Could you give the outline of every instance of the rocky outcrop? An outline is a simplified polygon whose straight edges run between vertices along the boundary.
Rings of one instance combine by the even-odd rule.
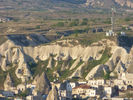
[[[50,56],[47,68],[52,68],[53,67],[52,64],[53,58],[51,57]]]
[[[122,62],[122,66],[124,63],[124,66],[127,66],[127,62],[130,60],[126,58],[130,58],[128,52],[123,48],[116,45],[115,42],[108,40],[105,39],[86,47],[84,47],[79,44],[75,46],[73,45],[66,46],[62,46],[55,42],[48,45],[39,45],[34,47],[26,46],[22,46],[11,41],[12,40],[7,40],[5,43],[0,46],[0,65],[2,69],[2,70],[6,71],[10,69],[8,68],[15,67],[16,67],[15,73],[17,77],[21,79],[23,82],[28,79],[31,78],[32,80],[32,76],[30,71],[30,67],[28,63],[29,62],[31,61],[36,62],[39,60],[44,61],[49,59],[48,63],[47,68],[51,68],[58,67],[59,61],[61,61],[60,67],[62,67],[60,69],[56,68],[54,69],[58,69],[58,70],[56,70],[52,73],[53,75],[58,77],[60,76],[58,72],[58,71],[64,71],[69,69],[69,70],[73,71],[73,69],[75,69],[74,72],[68,77],[75,77],[73,76],[82,77],[81,69],[85,66],[85,62],[86,62],[91,59],[96,60],[100,60],[104,51],[106,47],[110,48],[112,55],[109,60],[105,63],[105,66],[107,66],[110,71],[114,71],[115,68],[118,69],[117,66],[121,66],[121,64],[118,62]],[[93,77],[97,76],[97,71],[101,70],[102,68],[102,71],[107,68],[99,66],[98,68],[97,66],[95,70],[94,71],[93,68],[91,73]],[[41,76],[37,76],[35,83],[36,84],[44,84],[39,81],[40,77]],[[75,61],[69,67],[69,61],[71,60]],[[84,63],[79,66],[78,65],[80,62],[81,61]],[[38,85],[38,90],[41,90],[41,93],[43,88],[39,89],[40,88]],[[87,80],[89,77],[91,76],[87,76]],[[53,66],[53,62],[54,60],[54,64]],[[30,38],[27,39],[31,40]],[[19,43],[19,40],[15,40],[18,41]],[[58,42],[61,43],[61,42],[62,41]],[[67,44],[62,44],[65,45]]]
[[[106,72],[106,68],[107,69],[105,65],[98,65],[92,69],[85,78],[87,80],[94,78],[97,78],[98,76],[98,78],[103,76]]]
[[[115,0],[116,3],[123,7],[124,6],[126,6],[130,8],[133,8],[133,1],[131,0]]]
[[[51,85],[50,82],[47,77],[45,73],[43,72],[38,78],[37,80],[36,78],[36,86],[35,91],[40,93],[43,94],[48,94],[51,89]]]
[[[76,60],[72,65],[70,69],[71,70],[75,68],[80,61],[82,59],[78,58]]]
[[[50,68],[55,67],[53,66],[52,65],[54,59],[56,61],[55,66],[57,66],[58,62],[58,60],[68,61],[70,59],[74,59],[72,60],[79,59],[77,60],[76,60],[72,67],[67,65],[67,67],[65,63],[62,63],[65,65],[61,65],[68,69],[68,67],[71,67],[71,70],[75,68],[79,61],[80,60],[84,61],[88,61],[89,58],[92,57],[97,60],[98,60],[101,58],[102,54],[99,53],[100,51],[105,49],[105,46],[103,45],[98,46],[98,45],[93,46],[83,47],[80,45],[72,46],[71,44],[71,47],[67,46],[63,47],[57,44],[51,43],[53,44],[45,45],[41,45],[33,47],[23,46],[22,44],[23,41],[16,39],[18,40],[12,40],[14,37],[10,37],[11,40],[9,40],[8,40],[0,46],[0,65],[3,71],[7,71],[8,70],[12,67],[16,67],[15,73],[17,77],[18,78],[22,80],[22,82],[25,82],[25,80],[32,79],[32,76],[30,71],[30,67],[27,62],[33,61],[37,62],[38,60],[38,59],[43,61],[49,59],[49,62],[47,67]],[[16,43],[16,41],[19,42],[21,43]],[[52,57],[50,56],[53,55]]]
[[[19,57],[17,60],[18,60],[18,66],[15,72],[15,73],[18,78],[22,78],[21,79],[24,83],[26,79],[27,80],[30,78],[32,78],[31,71],[30,73],[29,67],[26,60],[25,55],[21,49],[18,50],[18,51],[20,55],[16,56],[16,58]]]
[[[85,6],[94,7],[104,7],[108,8],[109,6],[111,8],[112,5],[116,6],[120,5],[122,7],[126,7],[133,8],[133,1],[131,0],[87,0],[85,4],[87,5]],[[117,4],[119,5],[116,5]]]
[[[124,63],[125,65],[128,61],[128,59],[126,59],[130,56],[129,55],[125,49],[121,47],[117,47],[112,49],[114,49],[114,52],[113,50],[112,54],[111,58],[107,61],[105,65],[107,65],[109,67],[110,71],[113,71],[119,62],[120,61]]]
[[[96,5],[101,7],[104,6],[104,2],[99,0],[87,0],[86,5],[87,6],[96,7]]]
[[[91,46],[86,47],[82,47],[81,45],[70,47],[62,47],[58,45],[47,45],[45,46],[40,46],[32,48],[33,47],[25,47],[23,48],[25,53],[26,54],[33,58],[35,60],[36,60],[35,58],[39,57],[40,60],[47,60],[50,56],[50,54],[57,55],[53,58],[56,60],[58,60],[58,58],[62,58],[62,60],[67,60],[68,56],[71,56],[72,59],[76,59],[80,57],[82,57],[80,58],[84,61],[86,61],[91,57],[95,58],[97,60],[101,58],[102,54],[99,54],[99,51],[103,50],[106,47],[102,46],[95,46],[89,47]]]
[[[4,90],[12,90],[13,88],[13,83],[9,73],[8,72],[6,79],[4,83]]]
[[[80,65],[69,78],[76,77],[82,77],[82,72],[81,71],[83,66],[84,68],[85,63],[84,63]]]
[[[52,88],[48,95],[46,100],[59,100],[58,90],[56,86],[52,86]]]

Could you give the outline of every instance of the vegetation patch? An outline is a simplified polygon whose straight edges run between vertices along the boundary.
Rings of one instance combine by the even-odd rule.
[[[13,82],[13,84],[16,88],[17,85],[21,83],[21,80],[17,78],[16,74],[15,73],[16,67],[12,67],[11,65],[12,69],[11,67],[8,71],[3,71],[0,67],[0,78],[1,80],[0,85],[0,89],[3,89],[4,88],[3,84],[4,86],[4,82],[6,78],[8,73],[9,73]]]
[[[84,79],[87,75],[92,69],[93,68],[98,65],[100,64],[104,64],[108,61],[111,56],[110,49],[108,48],[107,47],[104,51],[102,56],[100,60],[88,60],[87,65],[85,67],[84,66],[82,70],[83,74],[82,73],[83,77]]]

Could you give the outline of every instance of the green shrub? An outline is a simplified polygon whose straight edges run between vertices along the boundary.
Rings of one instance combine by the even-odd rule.
[[[87,25],[88,23],[88,19],[86,18],[84,18],[81,23],[81,25]]]
[[[82,70],[83,74],[82,74],[85,79],[86,76],[92,69],[93,68],[98,65],[101,64],[105,64],[109,59],[111,56],[109,47],[108,49],[107,47],[104,51],[100,60],[88,60],[88,62],[86,66],[85,67],[84,66]],[[106,77],[108,77],[107,74]]]
[[[63,27],[64,26],[64,22],[59,22],[54,26]]]
[[[109,80],[110,78],[110,72],[107,72],[104,76],[105,81],[106,80]]]
[[[38,25],[37,24],[36,29],[40,29],[40,25]]]
[[[72,21],[71,22],[69,25],[70,27],[74,26],[78,26],[79,24],[79,19],[76,19]]]

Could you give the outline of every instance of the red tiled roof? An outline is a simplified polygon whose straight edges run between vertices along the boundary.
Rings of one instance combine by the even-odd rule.
[[[83,84],[84,85],[80,85],[73,88],[74,89],[80,88],[85,89],[90,89],[91,87],[87,85]]]

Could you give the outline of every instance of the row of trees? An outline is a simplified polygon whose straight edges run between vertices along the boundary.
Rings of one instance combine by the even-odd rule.
[[[71,20],[73,19],[68,19],[68,21],[64,22],[59,22],[53,26],[61,27],[64,27],[65,25],[70,26],[68,27],[83,25],[81,26],[86,25],[88,25],[88,19],[86,18],[85,18],[80,21],[79,19],[75,19]]]

